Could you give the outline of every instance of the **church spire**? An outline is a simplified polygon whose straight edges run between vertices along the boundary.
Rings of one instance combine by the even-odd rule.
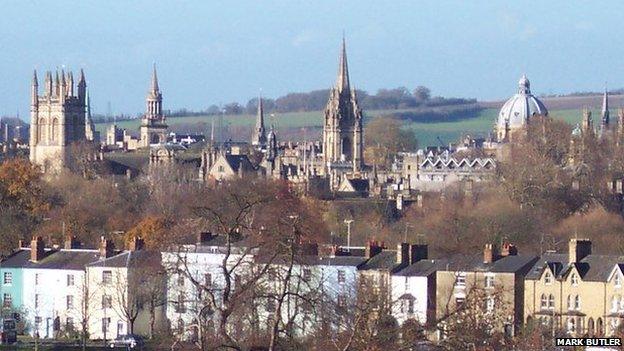
[[[154,62],[153,68],[153,72],[151,84],[151,91],[152,93],[156,93],[159,92],[159,88],[157,75],[155,63]]]
[[[348,67],[346,49],[346,41],[343,35],[342,44],[342,48],[340,56],[338,75],[336,85],[337,90],[341,93],[347,91],[348,93],[350,89]]]
[[[601,121],[602,127],[607,128],[609,128],[608,127],[610,123],[610,116],[608,102],[608,92],[607,87],[605,82],[605,87],[603,97],[601,116]]]
[[[265,128],[264,121],[264,116],[263,101],[262,96],[258,96],[258,101],[256,123],[255,129],[253,135],[252,145],[263,147],[267,141]]]

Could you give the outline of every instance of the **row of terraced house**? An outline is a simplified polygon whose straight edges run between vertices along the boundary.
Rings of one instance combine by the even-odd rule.
[[[592,254],[591,241],[584,239],[570,239],[568,253],[547,252],[541,256],[520,254],[515,246],[504,243],[500,248],[488,243],[480,253],[431,259],[426,245],[402,243],[391,250],[372,240],[363,248],[324,248],[308,244],[290,260],[267,257],[244,240],[232,242],[223,236],[201,233],[196,243],[161,252],[144,251],[142,240],[137,238],[124,250],[115,250],[112,241],[102,238],[99,249],[83,249],[75,239],[68,239],[63,247],[46,247],[42,238],[34,238],[29,246],[23,244],[0,263],[0,292],[4,316],[17,317],[25,332],[43,338],[57,338],[86,330],[90,339],[108,339],[129,333],[148,335],[156,331],[168,330],[182,337],[196,337],[198,316],[217,319],[226,288],[243,300],[254,302],[248,306],[254,313],[245,313],[247,325],[258,329],[269,328],[278,317],[297,326],[295,333],[303,336],[314,330],[329,316],[338,316],[366,298],[376,296],[377,308],[386,308],[400,325],[413,318],[432,332],[428,335],[433,339],[443,338],[446,326],[455,314],[475,308],[481,313],[492,316],[493,328],[512,336],[526,323],[536,323],[574,335],[612,335],[618,330],[624,317],[624,257]],[[248,295],[260,287],[263,292],[257,296]],[[290,302],[292,296],[305,299]]]

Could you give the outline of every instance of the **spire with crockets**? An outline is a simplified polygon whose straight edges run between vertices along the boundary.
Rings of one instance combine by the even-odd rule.
[[[341,93],[349,93],[350,91],[349,75],[348,68],[346,49],[346,41],[343,35],[342,44],[342,48],[340,58],[339,68],[338,73],[336,85],[337,90]]]
[[[266,146],[267,141],[266,132],[264,124],[264,113],[262,96],[258,96],[258,105],[257,110],[256,123],[254,131],[252,137],[252,145],[262,148]]]

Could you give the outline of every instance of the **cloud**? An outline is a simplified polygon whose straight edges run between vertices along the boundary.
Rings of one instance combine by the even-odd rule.
[[[292,41],[292,45],[296,47],[300,47],[305,45],[313,41],[314,37],[311,32],[307,31],[302,31],[304,32],[297,33],[293,39]]]

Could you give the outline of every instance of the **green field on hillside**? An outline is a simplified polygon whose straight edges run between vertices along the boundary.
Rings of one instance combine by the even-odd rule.
[[[420,146],[438,145],[438,137],[446,144],[457,140],[460,136],[468,134],[472,136],[486,136],[491,131],[498,113],[498,109],[489,108],[479,111],[474,118],[470,118],[454,122],[425,123],[419,122],[406,122],[406,127],[414,130]],[[266,119],[267,125],[274,124],[278,130],[284,128],[322,127],[322,111],[314,111],[306,112],[267,114]],[[212,118],[217,116],[190,116],[170,118],[166,121],[170,125],[189,125],[199,123],[206,123],[206,130],[209,130]],[[241,126],[253,127],[255,121],[255,115],[224,115],[224,124],[234,127]],[[581,119],[581,111],[576,109],[549,111],[552,117],[563,120],[571,124],[578,123]],[[119,127],[138,131],[139,120],[117,122]],[[365,113],[365,119],[368,120],[377,116],[393,112],[398,112],[402,110],[380,110]],[[103,133],[108,124],[96,124],[96,129]],[[591,112],[595,121],[599,120],[600,111],[596,109]],[[612,111],[612,119],[615,119],[615,111]]]

